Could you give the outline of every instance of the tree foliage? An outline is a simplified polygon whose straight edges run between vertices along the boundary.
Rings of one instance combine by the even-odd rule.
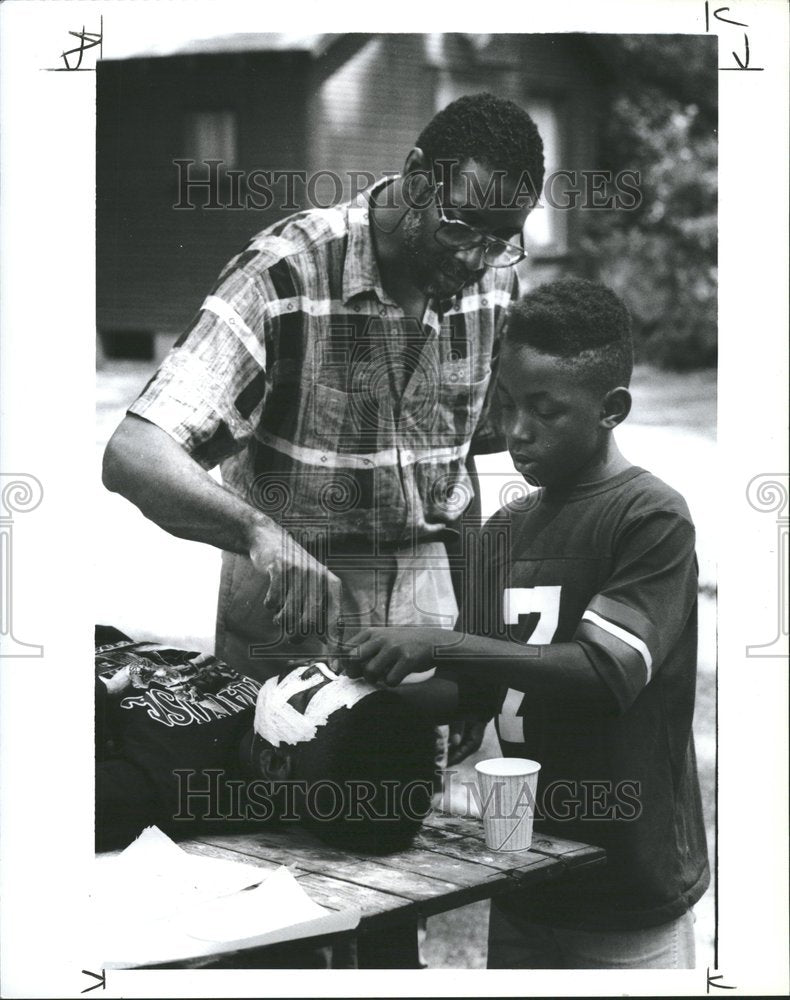
[[[715,364],[717,343],[716,306],[717,209],[717,55],[714,38],[706,36],[610,36],[594,43],[613,74],[601,136],[606,168],[613,170],[639,169],[642,201],[635,209],[584,213],[581,245],[585,270],[614,288],[625,299],[633,315],[638,358],[679,370]]]

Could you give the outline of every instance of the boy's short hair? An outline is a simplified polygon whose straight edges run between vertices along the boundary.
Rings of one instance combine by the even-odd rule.
[[[325,726],[320,727],[314,739],[297,745],[294,752],[292,778],[309,790],[299,809],[301,821],[323,839],[336,845],[374,853],[384,853],[403,849],[408,846],[429,811],[435,784],[435,731],[433,726],[396,694],[382,689],[369,695],[350,708],[341,708],[334,712]]]
[[[528,113],[513,102],[488,93],[461,96],[435,115],[419,135],[416,144],[424,153],[433,169],[437,161],[454,161],[459,164],[471,159],[494,170],[503,170],[511,178],[523,178],[534,201],[540,196],[544,177],[544,162],[543,143],[535,123]]]
[[[527,345],[540,352],[562,359],[577,378],[604,392],[619,386],[629,386],[633,365],[633,347],[630,316],[624,304],[612,290],[599,283],[577,278],[568,278],[545,284],[527,294],[510,307],[504,333],[505,343]]]

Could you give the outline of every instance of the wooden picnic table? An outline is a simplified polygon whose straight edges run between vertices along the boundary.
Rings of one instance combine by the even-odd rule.
[[[357,907],[363,915],[356,931],[298,943],[315,945],[354,938],[376,951],[378,940],[384,957],[388,939],[414,940],[416,953],[417,920],[562,876],[584,867],[605,862],[603,848],[536,833],[529,851],[493,853],[485,844],[481,820],[433,812],[408,850],[382,857],[353,853],[328,846],[300,827],[274,828],[247,834],[203,835],[179,843],[187,852],[247,863],[271,870],[285,864],[314,901],[334,911]],[[257,948],[215,958],[211,956],[179,964],[179,967],[231,966],[253,968],[258,960],[264,965],[267,948]],[[378,967],[387,967],[385,956]]]

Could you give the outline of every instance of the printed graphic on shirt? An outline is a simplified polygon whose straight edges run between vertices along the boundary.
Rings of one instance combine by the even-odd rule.
[[[119,702],[122,709],[145,708],[150,718],[168,727],[205,723],[239,714],[254,707],[260,685],[250,678],[245,678],[214,657],[203,653],[180,650],[155,644],[120,641],[96,647],[96,672],[99,677],[118,681],[121,674],[122,691],[126,692]],[[131,694],[132,688],[142,693]]]
[[[143,694],[123,697],[120,704],[121,709],[146,708],[150,719],[169,727],[206,723],[237,714],[255,705],[259,688],[258,683],[248,677],[228,684],[216,693],[194,697],[192,688],[186,693],[152,687]]]

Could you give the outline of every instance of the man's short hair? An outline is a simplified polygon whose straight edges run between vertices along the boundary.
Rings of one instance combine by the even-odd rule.
[[[294,752],[291,778],[308,790],[299,810],[301,821],[323,839],[334,844],[373,853],[384,853],[404,849],[418,831],[429,809],[435,784],[435,728],[395,693],[382,689],[367,696],[350,708],[339,708],[318,731],[314,739],[297,745]]]
[[[439,161],[452,161],[459,164],[472,159],[492,170],[502,170],[512,179],[524,179],[533,198],[537,200],[542,189],[544,174],[543,143],[535,123],[527,112],[511,101],[497,97],[489,93],[462,96],[436,114],[419,135],[416,144],[424,153],[432,168]]]
[[[604,392],[616,387],[629,385],[633,367],[633,347],[630,316],[624,304],[614,292],[602,284],[577,278],[567,278],[543,285],[523,297],[509,308],[504,335],[505,343],[529,346],[540,352],[562,359],[572,373],[582,381]]]

